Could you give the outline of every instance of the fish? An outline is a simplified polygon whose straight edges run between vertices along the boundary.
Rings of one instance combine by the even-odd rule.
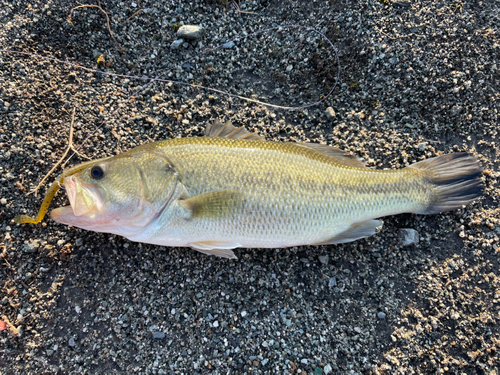
[[[121,154],[86,162],[65,170],[49,189],[36,218],[21,215],[15,218],[16,223],[38,222],[42,220],[54,195],[62,184],[71,205],[53,209],[49,216],[56,222],[98,232],[120,235],[132,241],[172,247],[189,247],[205,254],[235,259],[234,248],[282,248],[305,245],[325,245],[345,243],[368,237],[379,231],[383,224],[381,217],[403,213],[432,214],[460,209],[483,195],[482,170],[479,159],[464,152],[447,154],[427,159],[398,170],[377,170],[366,167],[359,158],[337,148],[322,144],[266,141],[260,134],[248,132],[244,126],[237,128],[229,121],[225,123],[217,120],[205,127],[205,136],[169,139],[142,145]]]

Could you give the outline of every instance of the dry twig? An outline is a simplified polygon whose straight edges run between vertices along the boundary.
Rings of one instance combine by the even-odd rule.
[[[140,9],[137,11],[125,20],[120,23],[123,24],[125,23],[134,17],[143,10],[141,9]]]
[[[237,3],[233,0],[232,1],[232,2],[237,12],[245,14],[250,14],[257,15],[257,13],[245,11],[242,11],[240,5],[240,1],[238,0],[238,3]]]
[[[126,51],[126,49],[120,46],[120,45],[116,39],[113,35],[113,34],[110,27],[110,21],[108,15],[99,5],[88,4],[84,4],[73,8],[70,11],[67,21],[70,25],[74,26],[71,20],[72,14],[73,11],[79,8],[96,8],[98,9],[105,15],[107,23],[107,27],[111,37],[117,48],[120,52],[125,51]]]
[[[75,154],[84,159],[88,160],[92,160],[93,159],[79,152],[78,149],[76,149],[72,144],[71,149]]]

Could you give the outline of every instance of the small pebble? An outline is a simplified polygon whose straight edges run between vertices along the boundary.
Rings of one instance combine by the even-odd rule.
[[[179,48],[184,42],[184,39],[177,39],[179,40],[175,40],[170,46],[170,49],[174,49],[174,50]]]
[[[200,39],[203,33],[203,29],[199,26],[191,25],[184,25],[179,28],[177,32],[177,36],[186,39],[193,40]]]
[[[74,338],[70,338],[68,342],[68,343],[70,347],[74,347],[75,346],[75,342]]]
[[[325,113],[327,117],[327,118],[332,119],[336,117],[336,113],[332,107],[328,107],[325,112]]]
[[[386,318],[386,314],[383,312],[378,312],[377,315],[377,317],[381,319],[385,319]]]
[[[165,333],[163,332],[156,331],[158,332],[153,332],[153,338],[156,339],[162,339],[165,337]]]
[[[399,234],[398,235],[400,239],[400,245],[403,246],[407,246],[415,244],[419,242],[419,234],[416,230],[409,228],[404,228],[399,230]]]
[[[24,251],[28,253],[33,253],[37,251],[37,250],[40,246],[40,241],[38,240],[33,240],[24,245]]]
[[[323,369],[323,370],[325,374],[326,375],[330,374],[332,372],[332,368],[328,363]]]

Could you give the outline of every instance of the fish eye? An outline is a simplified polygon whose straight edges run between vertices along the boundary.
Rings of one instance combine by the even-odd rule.
[[[92,178],[98,180],[104,177],[104,172],[101,166],[93,166],[90,172]]]

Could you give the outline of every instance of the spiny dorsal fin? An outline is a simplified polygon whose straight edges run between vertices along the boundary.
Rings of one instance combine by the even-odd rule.
[[[299,146],[306,147],[317,151],[325,154],[333,158],[340,164],[351,167],[358,168],[367,168],[362,161],[354,155],[349,154],[342,150],[326,145],[314,143],[298,143]]]
[[[264,140],[264,136],[261,136],[257,133],[251,133],[246,130],[244,126],[237,128],[233,126],[230,120],[223,124],[218,118],[212,124],[208,124],[205,130],[205,137],[211,137],[228,138],[235,139],[258,140]]]

